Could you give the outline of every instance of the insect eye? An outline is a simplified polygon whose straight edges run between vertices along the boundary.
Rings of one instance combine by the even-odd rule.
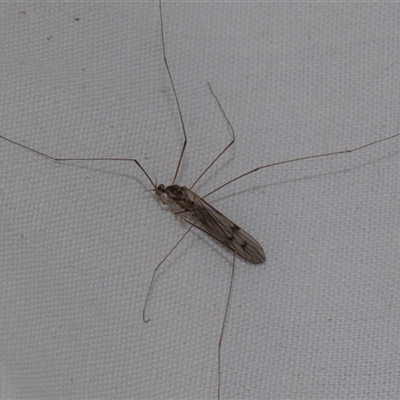
[[[157,186],[155,190],[156,193],[159,194],[165,193],[165,186],[162,184],[161,184]]]

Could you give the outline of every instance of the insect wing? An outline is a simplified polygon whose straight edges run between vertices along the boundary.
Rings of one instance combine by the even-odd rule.
[[[191,197],[194,202],[194,206],[192,210],[188,211],[195,219],[193,225],[202,230],[229,248],[246,261],[256,265],[265,262],[265,255],[263,250],[259,243],[251,236],[241,228],[226,217],[204,200],[192,191],[190,191]]]

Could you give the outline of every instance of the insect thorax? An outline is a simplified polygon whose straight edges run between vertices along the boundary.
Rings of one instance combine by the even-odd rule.
[[[156,187],[155,192],[156,194],[163,203],[171,206],[176,211],[189,211],[193,210],[195,205],[194,200],[194,193],[189,189],[187,187],[174,184],[166,187],[162,184],[160,184]]]

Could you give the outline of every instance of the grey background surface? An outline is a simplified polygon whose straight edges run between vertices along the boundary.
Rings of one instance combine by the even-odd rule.
[[[158,205],[144,176],[133,163],[75,163],[60,165],[0,140],[0,224],[0,385],[2,398],[216,398],[217,344],[229,282],[231,253],[197,231],[176,249],[157,277],[147,311],[151,321],[145,325],[140,316],[153,269],[183,233],[186,227]],[[268,261],[255,267],[238,259],[222,354],[222,399],[378,399],[400,397],[400,283],[399,252],[400,140],[396,139],[356,153],[285,165],[258,172],[214,194],[209,201],[250,233],[262,244]],[[181,103],[189,141],[178,183],[189,185],[229,140],[229,130],[206,84],[210,81],[235,129],[238,142],[196,188],[202,195],[230,178],[259,165],[295,157],[350,148],[399,132],[400,7],[392,3],[196,3],[163,4],[168,59]],[[1,57],[0,134],[57,157],[137,157],[158,182],[171,182],[181,145],[180,123],[162,58],[158,4],[154,1],[145,3],[4,3],[0,5],[0,47]]]

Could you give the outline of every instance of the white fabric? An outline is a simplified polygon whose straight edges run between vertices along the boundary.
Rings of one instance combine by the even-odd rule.
[[[1,398],[216,399],[217,371],[217,346],[229,282],[232,254],[200,232],[190,233],[158,273],[146,312],[151,322],[143,324],[141,312],[154,268],[184,232],[186,227],[156,203],[146,178],[133,162],[110,162],[57,164],[5,141],[0,141],[1,180],[0,289],[0,390]],[[355,153],[294,163],[258,172],[212,195],[207,200],[259,240],[268,260],[257,267],[238,259],[222,351],[221,399],[398,399],[400,395],[400,216],[400,137]],[[229,140],[229,129],[206,83],[210,82],[236,131],[236,143],[195,188],[200,195],[252,167],[285,159],[355,147],[400,132],[399,48],[400,12],[399,4],[323,3],[222,3],[199,2],[163,4],[167,55],[181,104],[189,142],[177,183],[189,185]],[[180,123],[162,56],[158,4],[154,1],[147,3],[3,3],[0,7],[1,94],[0,98],[1,134],[55,157],[137,157],[158,183],[172,180],[182,142]]]

